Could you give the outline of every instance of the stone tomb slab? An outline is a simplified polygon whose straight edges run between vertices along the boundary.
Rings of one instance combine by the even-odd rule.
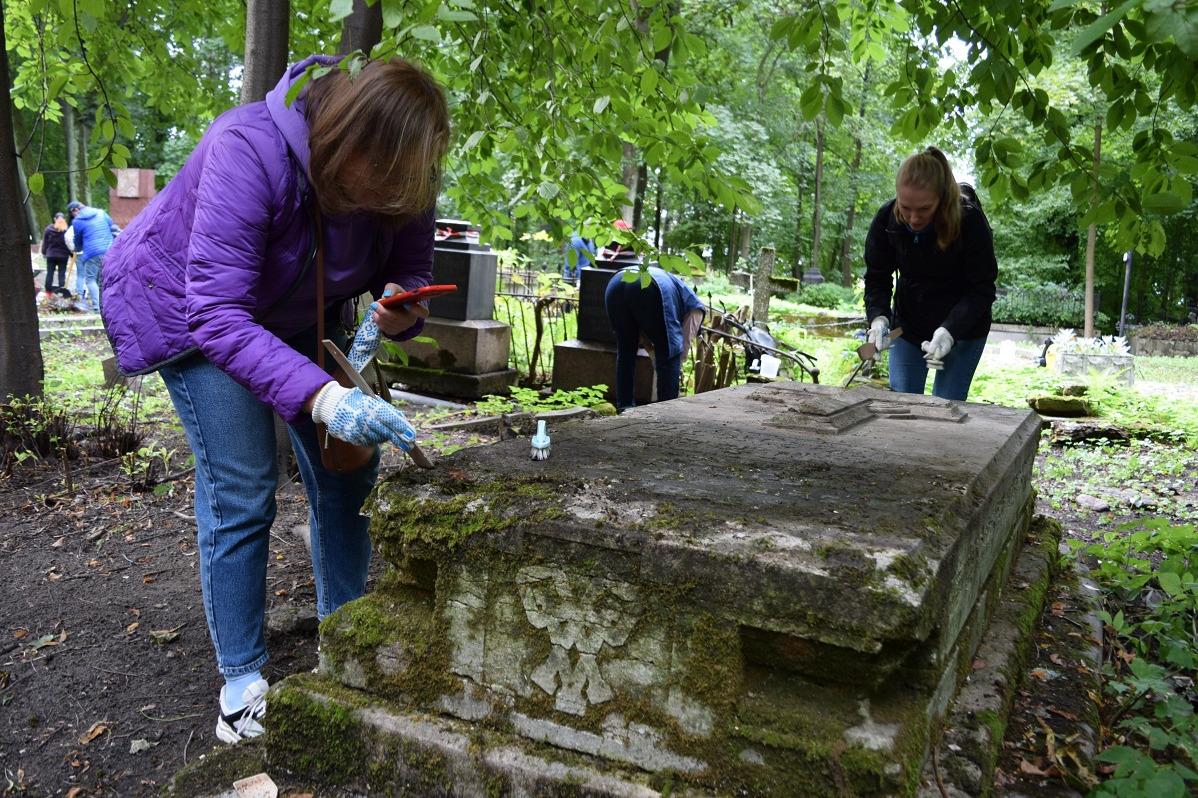
[[[523,439],[461,451],[430,472],[403,471],[379,486],[371,507],[373,535],[391,569],[374,593],[341,609],[322,628],[322,673],[394,710],[439,714],[470,722],[547,755],[637,770],[711,794],[904,794],[912,792],[936,722],[967,665],[1026,529],[1039,420],[1030,412],[874,391],[778,383],[736,387],[636,409],[622,416],[554,429],[550,459],[531,462]]]

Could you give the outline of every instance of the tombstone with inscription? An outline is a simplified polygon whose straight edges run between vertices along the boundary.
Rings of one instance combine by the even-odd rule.
[[[607,399],[615,402],[615,335],[606,311],[605,292],[610,279],[618,270],[641,263],[641,258],[633,250],[615,245],[610,245],[600,250],[592,266],[580,269],[577,336],[555,345],[552,385],[555,389],[568,390],[600,384],[608,385]],[[649,354],[642,350],[638,352],[635,376],[635,398],[637,404],[649,404],[655,395],[655,374]]]
[[[114,170],[116,178],[116,186],[109,189],[109,215],[119,227],[124,228],[142,209],[146,207],[157,193],[155,182],[155,171],[150,169],[121,168]]]
[[[453,294],[432,299],[422,335],[433,342],[406,341],[399,344],[409,355],[407,364],[381,359],[380,368],[387,379],[396,380],[418,390],[465,399],[478,399],[485,395],[503,393],[515,382],[518,375],[509,365],[511,326],[493,319],[498,258],[488,245],[480,243],[478,234],[467,221],[438,219],[434,251],[433,284],[456,284],[459,290]]]
[[[266,744],[270,761],[353,792],[452,795],[736,796],[911,795],[950,699],[965,674],[1024,537],[1033,498],[1030,477],[1041,425],[1032,412],[912,395],[779,383],[740,386],[636,409],[626,414],[555,430],[551,458],[533,462],[520,440],[459,451],[433,472],[405,470],[382,482],[368,507],[375,541],[389,568],[372,593],[341,608],[322,624],[320,673],[290,678],[272,691]]]

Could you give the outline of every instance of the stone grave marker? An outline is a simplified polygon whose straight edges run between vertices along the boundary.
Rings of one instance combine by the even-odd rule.
[[[776,383],[727,388],[555,430],[551,458],[532,462],[522,439],[460,451],[431,472],[403,470],[380,485],[369,507],[374,538],[389,569],[371,594],[344,607],[322,624],[321,674],[290,679],[272,693],[268,749],[271,759],[352,790],[467,796],[496,794],[559,795],[569,788],[587,795],[912,795],[938,724],[969,665],[1027,528],[1032,502],[1031,471],[1041,425],[1032,412],[863,389]]]

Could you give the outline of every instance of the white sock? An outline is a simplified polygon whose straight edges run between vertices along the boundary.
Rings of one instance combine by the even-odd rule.
[[[260,671],[256,671],[235,677],[226,677],[226,683],[223,689],[221,698],[224,709],[231,712],[243,708],[245,704],[243,694],[250,685],[262,678]]]

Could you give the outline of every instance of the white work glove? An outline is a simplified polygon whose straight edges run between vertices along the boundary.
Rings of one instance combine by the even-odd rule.
[[[312,417],[315,422],[325,424],[329,434],[341,440],[358,445],[376,445],[388,440],[405,451],[410,451],[415,439],[415,431],[402,412],[384,400],[368,396],[356,388],[346,388],[331,380],[317,393],[313,403]]]
[[[373,316],[380,306],[374,301],[368,308],[355,336],[346,357],[356,370],[360,372],[376,353],[380,342],[380,330]],[[383,294],[383,298],[391,296],[395,291],[391,288],[387,288]]]
[[[931,341],[926,341],[921,344],[921,348],[925,353],[925,358],[930,368],[941,368],[945,358],[954,345],[954,340],[950,332],[945,327],[940,327],[935,330]]]
[[[874,344],[877,350],[880,352],[888,348],[891,342],[889,338],[890,330],[890,326],[888,318],[884,316],[878,316],[873,321],[867,334],[867,342]]]

